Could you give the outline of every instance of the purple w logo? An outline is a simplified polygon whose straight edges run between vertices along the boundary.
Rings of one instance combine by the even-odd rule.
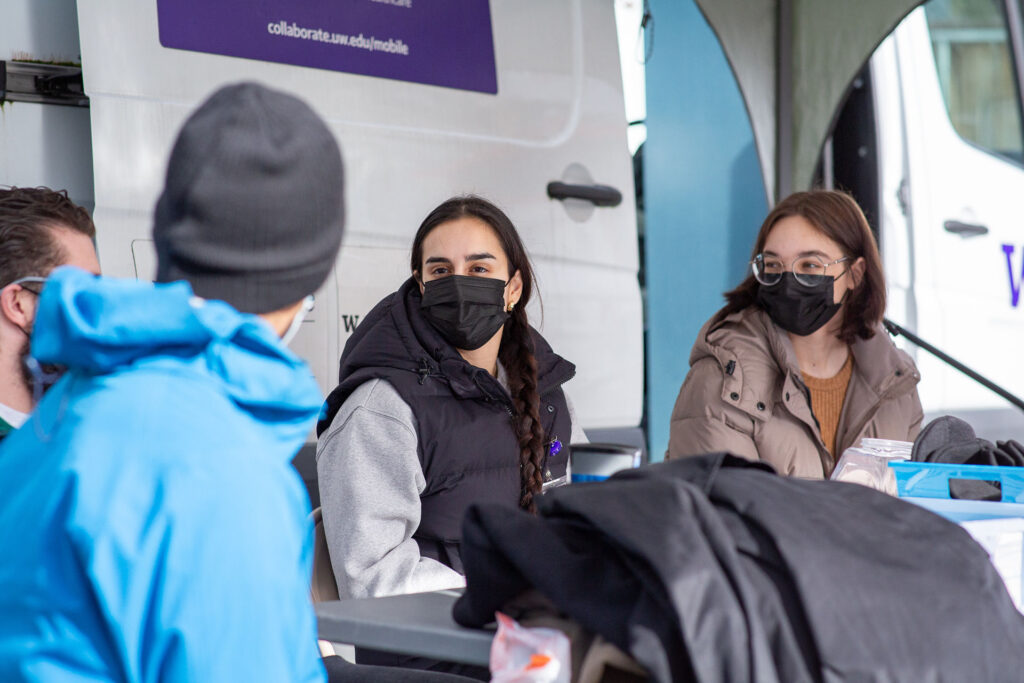
[[[1003,244],[1002,249],[1005,253],[1008,271],[1011,300],[1011,307],[1016,308],[1020,300],[1021,289],[1022,281],[1024,281],[1024,248],[1022,248],[1022,254],[1021,265],[1018,278],[1014,276],[1013,256],[1016,248],[1010,244]]]

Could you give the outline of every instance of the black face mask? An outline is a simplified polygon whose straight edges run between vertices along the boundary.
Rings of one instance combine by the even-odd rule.
[[[504,305],[504,290],[506,283],[499,279],[470,276],[452,275],[425,283],[421,307],[426,318],[442,337],[456,348],[464,350],[475,350],[491,339],[508,318]]]
[[[776,324],[783,329],[799,336],[806,336],[812,334],[831,320],[841,307],[842,303],[834,303],[834,277],[829,275],[806,275],[802,277],[816,281],[813,286],[798,282],[792,272],[784,272],[779,282],[773,285],[758,284],[757,300]]]

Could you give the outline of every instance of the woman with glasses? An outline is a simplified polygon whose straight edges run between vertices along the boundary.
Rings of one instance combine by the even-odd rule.
[[[880,327],[886,300],[884,276],[875,240],[860,208],[851,197],[838,191],[797,192],[780,202],[763,222],[754,246],[750,273],[739,286],[725,294],[727,304],[702,327],[690,356],[690,369],[673,410],[668,458],[721,450],[771,464],[780,473],[808,478],[828,477],[841,453],[864,437],[912,440],[919,430],[923,415],[916,387],[920,377],[910,356],[897,349]]]

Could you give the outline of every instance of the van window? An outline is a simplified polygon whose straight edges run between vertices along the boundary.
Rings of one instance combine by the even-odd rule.
[[[953,127],[964,139],[985,149],[1019,162],[1023,160],[1021,113],[1005,17],[1001,5],[991,0],[931,0],[924,5],[937,71],[946,108]]]

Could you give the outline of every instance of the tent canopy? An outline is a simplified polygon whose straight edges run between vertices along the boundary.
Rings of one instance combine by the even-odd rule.
[[[860,0],[851,3],[832,0],[695,0],[719,40],[734,73],[750,117],[769,202],[811,185],[816,162],[851,82],[878,45],[908,13],[925,0]]]

